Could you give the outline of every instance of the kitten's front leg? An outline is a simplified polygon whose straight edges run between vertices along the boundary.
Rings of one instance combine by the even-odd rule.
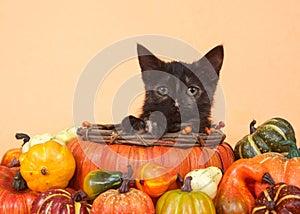
[[[154,137],[159,138],[164,134],[167,132],[167,121],[163,113],[158,111],[154,111],[156,112],[152,112],[149,118],[145,119],[146,127],[146,131],[152,134]]]
[[[135,117],[131,115],[123,119],[121,124],[124,132],[127,133],[142,133],[147,132],[157,138],[161,137],[166,131],[167,124],[166,120],[164,116],[161,112],[154,112],[152,113],[151,113],[150,117],[146,117],[142,119],[138,118]]]
[[[129,116],[128,116],[123,119],[121,124],[124,132],[127,133],[136,133],[145,132],[146,126],[144,120],[137,118],[131,115]]]

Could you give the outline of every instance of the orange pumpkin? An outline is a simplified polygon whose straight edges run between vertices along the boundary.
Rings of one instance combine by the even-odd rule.
[[[75,139],[67,144],[74,156],[76,161],[76,168],[75,175],[70,183],[73,188],[81,189],[83,188],[84,178],[90,171],[100,168],[106,170],[127,172],[127,165],[131,165],[134,171],[146,163],[151,161],[166,167],[173,168],[183,177],[190,171],[194,169],[205,168],[209,166],[215,166],[225,170],[234,162],[234,154],[231,146],[225,142],[221,143],[214,148],[202,147],[181,148],[165,146],[154,146],[148,147],[135,145],[115,144],[110,145]]]
[[[144,192],[140,190],[133,188],[129,188],[129,184],[131,180],[132,172],[132,166],[128,167],[128,171],[127,175],[122,178],[122,183],[120,188],[116,190],[117,189],[110,189],[101,194],[94,200],[92,205],[91,214],[99,214],[97,213],[106,214],[118,213],[129,214],[136,213],[151,214],[155,214],[155,208],[151,198]]]
[[[73,156],[69,148],[54,141],[50,140],[42,144],[37,144],[31,147],[28,152],[24,153],[19,157],[20,163],[20,170],[21,174],[26,181],[29,188],[36,191],[43,192],[52,187],[58,187],[65,188],[68,184],[74,173],[75,169],[75,161]]]
[[[30,212],[31,205],[35,199],[39,194],[36,192],[29,190],[30,189],[19,191],[13,188],[14,177],[18,171],[19,167],[8,168],[8,167],[1,165],[0,166],[0,213],[12,214],[19,213],[25,214],[29,214]]]
[[[251,158],[260,163],[265,167],[276,183],[284,182],[285,183],[289,185],[292,185],[300,187],[300,159],[299,157],[295,157],[290,159],[286,157],[282,154],[273,152],[269,152]],[[264,185],[256,185],[256,191],[255,189],[256,195],[257,195],[265,189],[267,187]]]
[[[22,149],[20,148],[13,148],[8,150],[4,153],[4,154],[1,161],[1,165],[8,166],[11,164],[14,159],[18,160],[19,157],[22,152]]]

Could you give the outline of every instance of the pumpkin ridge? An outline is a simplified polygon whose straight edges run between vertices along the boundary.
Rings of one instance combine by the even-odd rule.
[[[289,161],[285,161],[283,167],[283,173],[284,175],[288,175],[287,170],[287,168]]]
[[[226,168],[225,165],[224,160],[224,156],[223,158],[221,152],[218,148],[214,148],[213,151],[215,151],[217,154],[221,164],[221,169],[225,169]],[[222,146],[226,151],[226,148],[222,145]],[[221,145],[217,145],[220,147]],[[228,157],[229,156],[225,157],[228,158]],[[233,158],[234,160],[234,155]]]
[[[175,212],[173,213],[178,213],[178,209],[182,208],[178,205],[182,204],[182,202],[183,194],[180,194],[178,198],[178,201]],[[181,211],[182,213],[182,210]]]

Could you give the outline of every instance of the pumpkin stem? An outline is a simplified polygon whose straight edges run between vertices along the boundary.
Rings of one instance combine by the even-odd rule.
[[[16,139],[19,139],[17,140],[22,139],[23,139],[23,142],[22,147],[30,140],[30,136],[26,134],[22,133],[16,133],[15,135]]]
[[[266,208],[269,212],[270,211],[275,210],[276,204],[273,200],[271,201],[266,200],[265,202]]]
[[[256,120],[252,120],[250,124],[250,134],[251,134],[257,130],[257,128],[255,128]]]
[[[128,165],[127,167],[128,171],[124,176],[124,177],[129,178],[131,178],[133,174],[133,170],[131,166],[132,165]]]
[[[19,167],[20,165],[20,163],[18,159],[16,158],[14,158],[8,165],[9,168],[15,167]]]
[[[273,185],[275,184],[275,182],[269,173],[265,173],[262,178],[262,181],[265,183]]]
[[[182,191],[185,192],[191,192],[192,191],[191,184],[192,177],[190,176],[189,176],[185,178],[183,185],[181,188]]]
[[[20,172],[20,169],[14,177],[13,188],[19,191],[24,190],[28,188],[27,184],[25,180],[22,176]]]
[[[185,182],[184,181],[184,180],[180,174],[178,172],[177,177],[177,179],[176,180],[181,183]]]
[[[126,193],[128,192],[130,188],[129,189],[129,184],[133,179],[131,178],[133,174],[133,170],[131,166],[132,165],[128,165],[128,172],[124,174],[124,176],[122,178],[122,183],[119,189],[119,192],[122,193]]]
[[[83,190],[79,190],[77,191],[72,195],[72,199],[77,202],[83,201],[86,197],[87,199],[87,195]]]
[[[44,166],[41,170],[41,174],[44,175],[48,174],[47,173],[46,167],[45,169]]]

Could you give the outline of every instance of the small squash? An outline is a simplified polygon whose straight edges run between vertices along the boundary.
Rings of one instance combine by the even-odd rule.
[[[98,170],[94,170],[89,173],[86,176],[84,180],[84,186],[83,190],[87,195],[90,200],[96,199],[95,198],[95,197],[109,189],[114,189],[119,188],[122,182],[122,177],[123,173],[119,171],[114,171]]]
[[[61,145],[65,145],[70,141],[77,137],[77,136],[76,132],[78,127],[74,126],[69,128],[68,128],[61,131],[53,135],[48,133],[40,134],[35,135],[31,137],[29,135],[22,133],[16,133],[15,137],[18,139],[23,139],[24,143],[22,146],[22,153],[24,153],[28,151],[30,147],[35,146],[33,145],[44,143],[48,141],[53,140],[61,144]]]
[[[258,162],[264,166],[270,174],[276,183],[281,183],[281,182],[285,183],[289,185],[292,185],[300,187],[300,157],[288,158],[285,155],[273,152],[270,152],[259,155],[258,155],[252,158],[253,160]],[[255,189],[255,191],[256,195],[257,195],[266,188],[266,186],[262,184],[256,184]]]
[[[253,126],[257,123],[254,119],[250,124],[250,134],[246,136],[236,143],[234,150],[235,159],[246,158],[250,158],[263,153],[270,152],[274,152],[283,153],[289,151],[289,147],[283,145],[279,143],[282,141],[291,140],[295,142],[296,141],[295,136],[294,130],[291,124],[286,120],[282,118],[272,118],[256,128]]]
[[[4,153],[4,154],[2,158],[0,166],[1,165],[8,166],[8,167],[12,166],[12,162],[14,161],[18,161],[18,159],[21,153],[22,153],[22,149],[20,148],[13,148],[8,150]]]
[[[21,174],[26,181],[29,188],[36,191],[43,192],[50,188],[55,186],[65,188],[68,184],[74,173],[75,169],[75,160],[69,148],[54,141],[50,140],[42,144],[37,144],[31,147],[28,152],[24,153],[19,157],[20,163],[20,170]]]
[[[161,196],[158,200],[156,206],[156,214],[215,214],[216,212],[212,199],[204,192],[198,192],[192,191],[191,186],[191,181],[193,178],[189,175],[185,180],[183,185],[181,189],[177,189],[168,191]]]
[[[300,188],[296,186],[290,185],[288,185],[284,183],[278,183],[278,184],[267,187],[264,191],[260,193],[255,202],[255,206],[252,211],[252,214],[278,213],[292,213],[294,214],[299,213],[300,209]]]
[[[250,184],[261,183],[267,182],[269,184],[274,184],[273,180],[265,167],[257,161],[255,161],[252,159],[241,159],[234,162],[224,174],[219,187],[217,194],[215,198],[215,204],[216,210],[218,214],[233,214],[250,213],[255,203],[255,199],[252,193],[254,189],[250,188]]]
[[[149,195],[142,191],[134,188],[129,188],[129,184],[131,180],[132,172],[131,166],[129,169],[131,169],[125,177],[123,177],[123,181],[121,187],[118,189],[110,189],[101,194],[94,200],[92,205],[91,214],[99,214],[97,213],[106,214],[120,213],[125,214],[139,213],[148,214],[154,214],[155,210],[152,200]]]
[[[213,199],[216,195],[219,183],[221,181],[222,177],[222,173],[221,169],[217,167],[212,166],[202,169],[197,169],[190,172],[185,176],[185,180],[188,176],[190,176],[194,179],[191,180],[191,187],[193,191],[200,191],[204,192],[208,195]]]
[[[14,179],[14,178],[17,173],[19,169],[19,167],[8,168],[8,167],[1,165],[0,166],[0,213],[11,214],[21,213],[24,214],[28,214],[30,213],[31,205],[35,199],[35,198],[40,194],[36,192],[28,189],[19,191],[13,187]]]
[[[176,181],[178,175],[175,169],[173,168],[169,168],[161,165],[154,162],[148,162],[139,168],[136,177],[135,175],[136,180],[136,184],[137,188],[145,192],[152,197],[156,198],[157,197],[161,196],[164,192],[166,192],[171,185]]]
[[[63,189],[61,188],[50,188],[39,196],[33,201],[31,210],[31,214],[57,213],[58,214],[89,214],[91,209],[91,205],[85,200],[86,194],[81,191],[75,191],[74,189],[68,188]]]

